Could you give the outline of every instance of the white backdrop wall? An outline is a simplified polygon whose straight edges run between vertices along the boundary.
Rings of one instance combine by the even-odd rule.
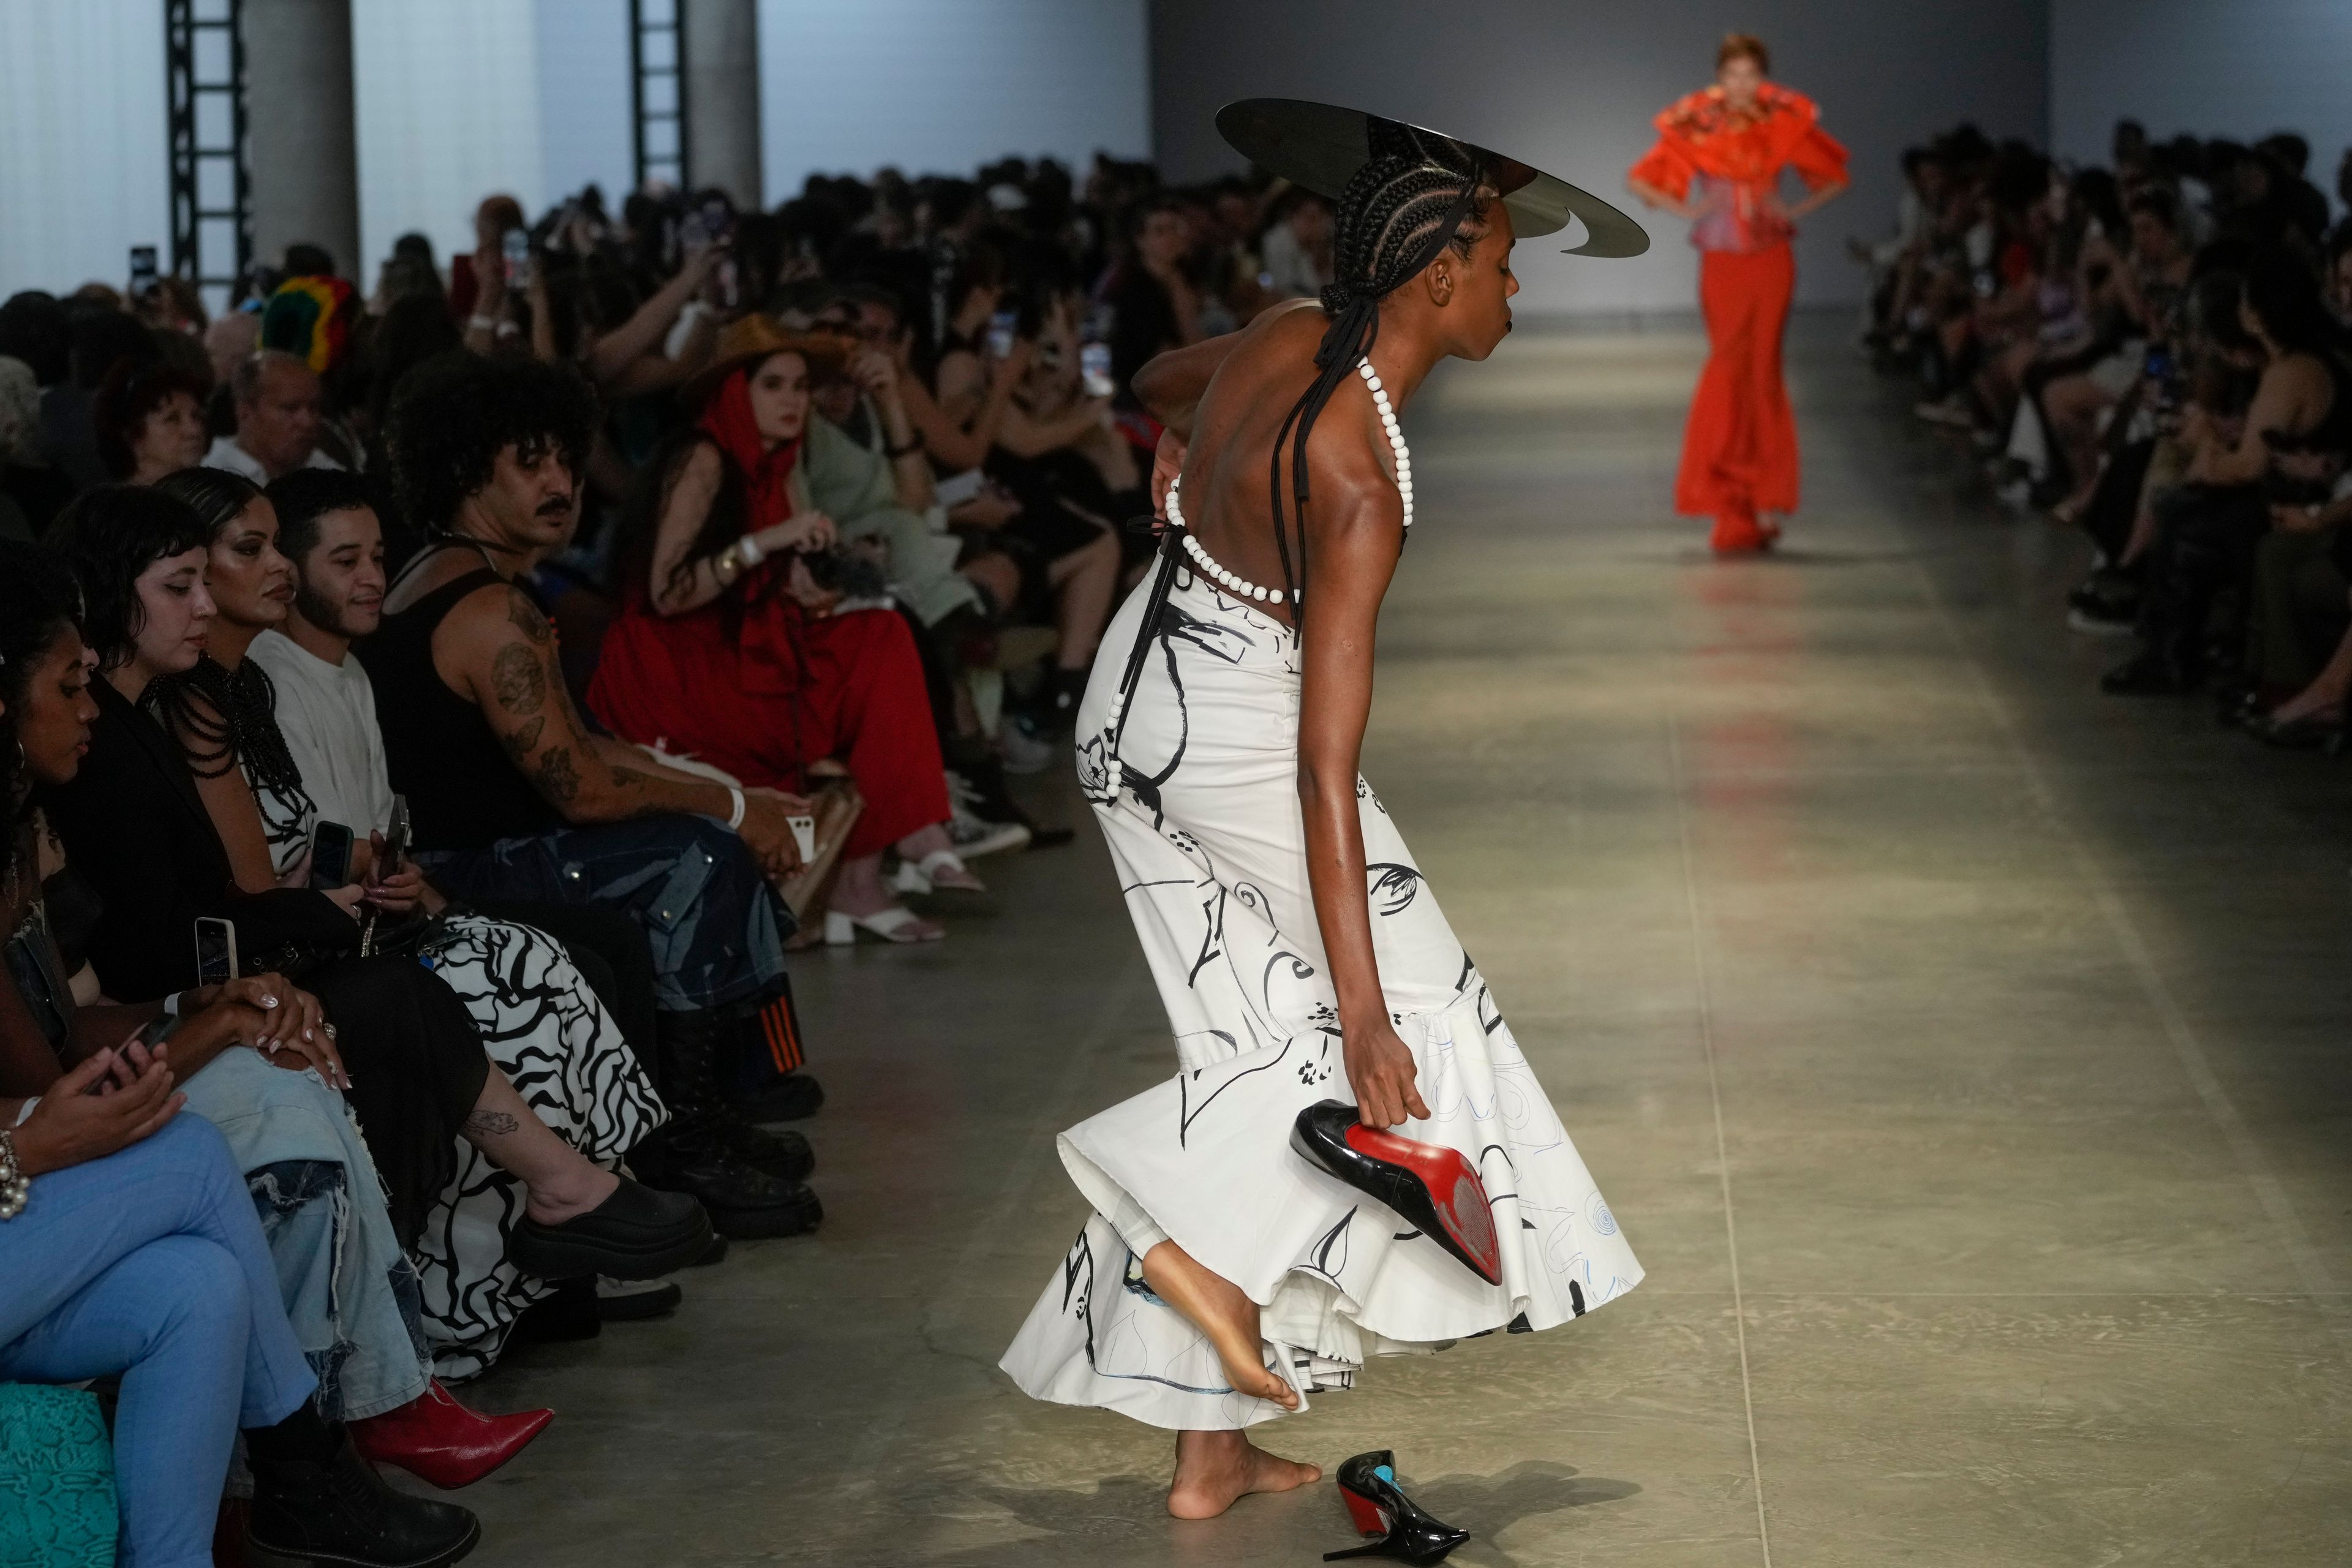
[[[497,190],[510,193],[536,214],[546,195],[536,50],[537,17],[534,0],[352,0],[363,284],[371,286],[395,237],[413,229],[429,236],[444,266],[453,252],[472,247],[471,213],[481,197]]]
[[[1145,0],[761,0],[760,13],[762,175],[771,204],[796,195],[809,173],[867,174],[887,164],[912,174],[927,171],[968,173],[981,163],[1009,153],[1057,156],[1080,172],[1098,148],[1124,157],[1147,156],[1151,148],[1150,70]]]
[[[2314,149],[2307,177],[2333,197],[2336,162],[2352,137],[2352,2],[2336,0],[2053,0],[2051,44],[2052,146],[2063,157],[2105,162],[2115,120],[2138,118],[2159,139],[2181,132],[2251,142],[2271,132],[2292,129],[2308,138]]]
[[[1641,0],[1635,4],[1549,0],[1154,0],[1151,43],[1155,126],[1161,164],[1176,178],[1200,178],[1237,163],[1212,128],[1215,108],[1230,99],[1265,94],[1324,99],[1377,110],[1486,142],[1623,204],[1623,174],[1652,141],[1651,117],[1677,95],[1710,80],[1717,40],[1731,26],[1761,34],[1773,50],[1776,77],[1822,102],[1826,128],[1853,153],[1854,190],[1809,223],[1799,243],[1800,300],[1816,304],[1858,300],[1864,276],[1843,254],[1846,235],[1882,233],[1892,222],[1903,147],[1969,117],[1990,134],[2041,137],[2045,126],[2046,0],[1911,0],[1864,5],[1811,0]],[[1583,313],[1695,308],[1696,264],[1681,224],[1662,213],[1643,217],[1654,240],[1650,255],[1630,261],[1571,260],[1537,244],[1519,247],[1522,310]]]
[[[129,247],[152,244],[168,268],[170,225],[163,37],[159,0],[0,0],[0,298],[30,288],[63,294],[89,280],[127,283]]]
[[[630,58],[628,40],[628,0],[535,0],[538,92],[545,195],[553,202],[593,183],[602,187],[609,212],[617,217],[622,198],[634,187],[634,149],[630,116]]]

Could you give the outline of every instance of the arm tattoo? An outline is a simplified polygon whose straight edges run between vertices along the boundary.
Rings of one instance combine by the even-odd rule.
[[[463,1132],[469,1137],[497,1136],[514,1133],[520,1127],[520,1121],[511,1114],[500,1111],[476,1110],[468,1116],[463,1125]]]
[[[542,715],[531,719],[513,732],[500,737],[502,743],[511,758],[520,763],[536,749],[546,728],[547,719]]]
[[[532,773],[533,782],[546,799],[560,808],[568,808],[576,801],[581,788],[581,779],[568,746],[554,746],[541,754]]]
[[[517,589],[510,594],[508,612],[510,622],[534,645],[543,645],[551,639],[551,629],[544,615],[527,595]]]
[[[541,712],[545,703],[548,684],[541,654],[537,648],[511,642],[500,649],[493,662],[491,680],[493,697],[502,710],[518,718],[528,718]]]

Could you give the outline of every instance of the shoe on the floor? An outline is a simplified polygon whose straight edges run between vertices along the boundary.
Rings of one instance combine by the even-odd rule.
[[[740,1120],[755,1126],[803,1120],[814,1114],[824,1103],[824,1091],[821,1084],[806,1072],[787,1072],[773,1081],[755,1090],[741,1092],[730,1097],[730,1104]]]
[[[646,1183],[676,1192],[691,1194],[709,1215],[713,1227],[720,1237],[746,1240],[790,1237],[814,1228],[822,1220],[822,1205],[804,1184],[783,1181],[717,1153],[707,1137],[698,1133],[687,1152],[664,1148],[656,1159],[646,1159],[643,1143],[632,1161],[644,1160],[642,1170]]]
[[[389,1487],[356,1449],[347,1433],[338,1433],[331,1457],[323,1460],[268,1460],[253,1464],[255,1489],[248,1529],[248,1546],[271,1558],[339,1568],[443,1568],[466,1557],[480,1541],[479,1522],[470,1510],[454,1504],[406,1495]]]
[[[553,1292],[525,1309],[509,1332],[508,1346],[578,1342],[599,1337],[602,1326],[593,1279],[584,1278],[557,1281]]]
[[[2199,681],[2174,661],[2152,650],[2145,650],[2129,660],[2107,671],[2099,683],[2102,691],[2113,695],[2179,695],[2195,690]]]
[[[2102,637],[2127,637],[2135,634],[2137,624],[2137,609],[2091,605],[2078,605],[2069,609],[2066,623],[2071,629],[2087,635]]]
[[[624,1176],[614,1193],[596,1208],[557,1225],[544,1225],[526,1217],[516,1225],[509,1239],[509,1257],[524,1272],[552,1279],[606,1275],[622,1279],[651,1279],[684,1267],[704,1251],[712,1229],[709,1218],[691,1196],[673,1192],[659,1192]]]
[[[662,1317],[673,1311],[683,1302],[683,1289],[667,1279],[625,1281],[600,1277],[595,1283],[595,1299],[599,1317],[603,1322],[638,1321]]]
[[[1021,717],[1008,714],[999,724],[999,737],[1003,752],[1003,768],[1009,773],[1027,775],[1044,772],[1060,759],[1062,748],[1053,744]]]
[[[715,1129],[721,1151],[734,1161],[791,1184],[803,1181],[813,1173],[815,1163],[813,1149],[804,1134],[790,1130],[769,1131],[758,1127],[741,1116],[738,1108],[729,1104]]]
[[[959,806],[947,826],[956,854],[965,861],[987,855],[1024,848],[1032,841],[1032,829],[1021,822],[987,822]]]
[[[347,1423],[352,1442],[365,1458],[376,1464],[392,1464],[444,1490],[461,1489],[483,1479],[513,1458],[551,1423],[554,1413],[545,1407],[499,1415],[477,1412],[461,1404],[435,1378],[424,1394],[394,1411]]]

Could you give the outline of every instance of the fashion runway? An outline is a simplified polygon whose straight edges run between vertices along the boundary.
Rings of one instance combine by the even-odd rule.
[[[1642,1288],[1589,1321],[1371,1365],[1359,1388],[1255,1434],[1276,1451],[1321,1463],[1390,1446],[1415,1499],[1477,1536],[1453,1562],[1477,1564],[2331,1563],[2352,1536],[2352,897],[2351,773],[2215,728],[2208,704],[2126,704],[2093,689],[2117,647],[2063,629],[2081,544],[2046,521],[1999,513],[1846,346],[1846,317],[1799,317],[1788,358],[1805,457],[1805,503],[1779,557],[1717,563],[1702,521],[1666,517],[1685,403],[1705,349],[1696,327],[1519,331],[1486,366],[1448,366],[1408,412],[1421,515],[1383,619],[1377,701],[1364,762],[1648,1270]],[[1166,1025],[1094,826],[1062,772],[1037,781],[1045,807],[1081,826],[1075,847],[982,863],[996,891],[942,946],[806,954],[794,966],[828,1107],[812,1123],[826,1227],[688,1274],[676,1317],[528,1353],[476,1390],[488,1408],[553,1405],[560,1418],[523,1462],[467,1494],[491,1542],[477,1562],[578,1564],[1304,1564],[1354,1541],[1333,1487],[1251,1500],[1202,1524],[1164,1517],[1169,1436],[1109,1415],[1032,1403],[994,1365],[1086,1212],[1053,1152],[1055,1131],[1173,1070]]]

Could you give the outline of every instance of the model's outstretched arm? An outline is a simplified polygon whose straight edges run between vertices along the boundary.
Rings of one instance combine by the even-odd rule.
[[[1394,485],[1362,444],[1342,459],[1315,462],[1300,724],[1297,785],[1302,805],[1309,887],[1337,996],[1348,1077],[1366,1126],[1389,1127],[1430,1114],[1416,1087],[1413,1058],[1394,1031],[1382,991],[1373,946],[1358,788],[1360,747],[1371,700],[1377,615],[1402,548],[1402,507]]]

